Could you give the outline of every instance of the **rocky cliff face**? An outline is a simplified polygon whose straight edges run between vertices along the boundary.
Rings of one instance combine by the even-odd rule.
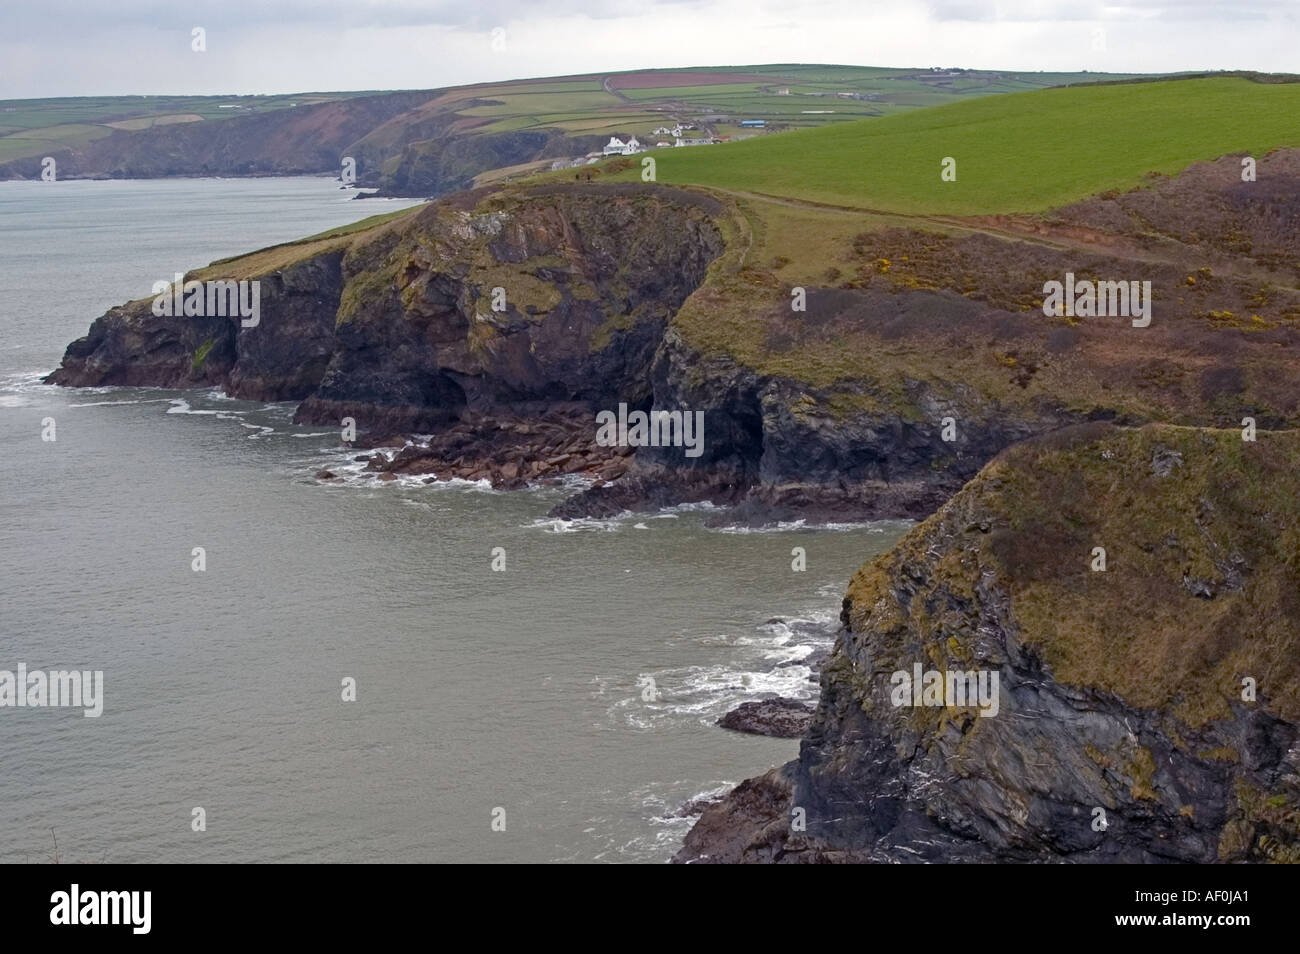
[[[1243,184],[1237,156],[1193,166],[1179,176],[1046,214],[965,220],[961,231],[888,227],[846,235],[843,245],[801,232],[798,241],[774,237],[786,209],[747,199],[734,204],[729,253],[676,315],[653,367],[655,407],[704,409],[709,435],[705,455],[691,461],[670,450],[642,449],[626,479],[569,501],[556,511],[559,515],[604,514],[688,498],[734,503],[736,519],[776,520],[805,517],[925,516],[947,499],[999,451],[1026,438],[1090,420],[1136,425],[1151,421],[1214,427],[1233,426],[1249,416],[1262,428],[1300,427],[1300,388],[1293,370],[1300,343],[1300,295],[1294,276],[1300,242],[1295,195],[1300,188],[1300,150],[1279,150],[1260,160],[1261,180]],[[1145,279],[1151,286],[1152,321],[1142,328],[1123,316],[1045,316],[1043,286],[1069,273],[1087,281]],[[838,226],[835,215],[823,215],[816,227],[827,232]],[[803,311],[790,306],[795,292],[807,295]]]
[[[46,379],[51,383],[75,386],[129,386],[188,387],[208,385],[225,387],[232,395],[253,400],[291,400],[304,398],[317,384],[333,349],[335,311],[342,288],[341,250],[332,250],[257,276],[262,321],[254,328],[243,328],[241,316],[155,316],[152,299],[142,299],[111,309],[93,323],[87,335],[68,346],[62,365]]]
[[[338,316],[336,351],[315,393],[300,407],[297,419],[318,424],[351,414],[364,426],[389,433],[432,428],[462,412],[561,404],[603,408],[622,402],[641,406],[650,402],[649,369],[669,319],[704,278],[710,262],[723,249],[706,199],[675,191],[561,189],[484,199],[468,212],[446,205],[433,206],[406,234],[355,249],[343,263],[347,282]]]
[[[552,410],[592,424],[574,473],[605,472],[608,460],[589,454],[597,430],[590,412],[617,406],[703,414],[705,439],[697,457],[678,447],[641,447],[618,467],[619,479],[577,495],[554,509],[556,517],[599,516],[701,499],[732,506],[725,519],[750,522],[928,515],[1006,447],[1027,438],[1089,421],[1227,427],[1251,416],[1262,430],[1300,426],[1300,385],[1293,371],[1300,340],[1300,301],[1291,264],[1300,248],[1286,191],[1300,189],[1300,151],[1282,149],[1260,161],[1260,191],[1244,188],[1235,158],[1204,164],[1146,190],[1101,198],[1049,214],[963,222],[956,231],[894,227],[858,233],[855,217],[804,209],[815,232],[783,232],[787,203],[759,208],[756,200],[642,183],[532,186],[462,192],[403,219],[349,236],[272,249],[195,273],[200,277],[262,278],[266,301],[259,329],[211,319],[154,319],[143,302],[115,308],[72,346],[52,381],[64,384],[222,385],[239,398],[301,400],[298,421],[330,425],[352,416],[371,439],[437,431],[473,415],[507,415],[514,425]],[[1140,329],[1125,316],[1078,318],[1043,314],[1043,283],[1066,275],[1150,281],[1155,317]],[[456,452],[450,462],[477,474],[476,461]],[[422,466],[446,463],[446,442]],[[792,309],[792,292],[806,295],[806,308]],[[518,474],[542,472],[520,459]]]
[[[410,142],[387,164],[382,154],[375,156],[370,166],[385,169],[377,183],[380,195],[401,196],[438,196],[471,187],[476,176],[486,171],[503,168],[541,159],[580,156],[600,149],[608,140],[607,136],[567,136],[559,129],[529,130],[464,136],[449,121],[447,129],[436,136]],[[360,149],[368,149],[368,143],[363,142]]]
[[[262,400],[300,400],[299,421],[334,424],[351,415],[363,430],[392,434],[436,427],[469,412],[543,410],[556,404],[606,408],[621,402],[644,406],[651,400],[650,366],[672,314],[701,281],[723,243],[710,218],[717,205],[702,197],[672,190],[600,190],[575,188],[504,194],[467,194],[361,235],[271,250],[188,275],[191,280],[226,278],[261,282],[260,323],[244,328],[239,317],[155,317],[150,298],[115,308],[96,321],[86,337],[72,344],[50,382],[68,385],[222,386],[234,397]]]
[[[705,810],[678,861],[1295,861],[1300,859],[1300,510],[1297,502],[1300,433],[1288,430],[1245,441],[1241,432],[1150,426],[1137,430],[1090,424],[1008,450],[891,552],[857,572],[844,603],[842,632],[823,675],[821,703],[796,763],[745,784],[722,804]],[[997,705],[981,707],[947,693],[930,698],[897,688],[917,667],[923,672],[997,674]]]

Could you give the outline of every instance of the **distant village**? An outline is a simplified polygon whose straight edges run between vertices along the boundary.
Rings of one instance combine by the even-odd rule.
[[[592,152],[580,157],[556,160],[551,166],[552,170],[576,167],[595,163],[611,156],[630,156],[660,148],[702,146],[727,141],[728,137],[700,136],[698,125],[691,123],[677,123],[671,126],[660,126],[652,130],[650,137],[654,142],[643,142],[632,134],[625,140],[613,135],[600,151]],[[743,129],[764,129],[767,121],[760,119],[748,119],[738,123]]]

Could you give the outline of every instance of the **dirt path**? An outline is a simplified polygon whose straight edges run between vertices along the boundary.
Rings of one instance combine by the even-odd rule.
[[[631,98],[615,89],[612,85],[612,76],[606,76],[602,78],[602,89],[607,93],[626,103],[630,103],[634,102]]]

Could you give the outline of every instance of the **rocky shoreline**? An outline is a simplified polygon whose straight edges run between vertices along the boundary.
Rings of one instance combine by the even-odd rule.
[[[509,417],[493,415],[471,415],[423,440],[408,442],[404,436],[369,438],[363,442],[375,448],[394,446],[401,448],[389,453],[381,451],[355,458],[366,462],[365,473],[377,474],[381,480],[391,480],[401,476],[424,476],[428,481],[487,480],[494,489],[518,490],[538,481],[554,480],[569,476],[589,478],[597,488],[622,477],[629,466],[630,448],[600,446],[595,440],[589,417],[552,408],[537,418]],[[334,472],[324,471],[316,475],[320,479],[333,479]]]

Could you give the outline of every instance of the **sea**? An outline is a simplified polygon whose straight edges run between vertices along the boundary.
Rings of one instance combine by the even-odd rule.
[[[545,515],[579,483],[499,493],[482,483],[380,482],[364,474],[336,430],[292,425],[293,404],[234,401],[218,390],[66,389],[41,384],[69,344],[112,305],[149,295],[154,282],[212,261],[414,204],[407,201],[354,198],[327,177],[0,183],[0,670],[102,672],[98,717],[80,707],[0,706],[0,862],[667,862],[694,820],[681,809],[797,756],[799,741],[735,734],[714,723],[738,703],[780,695],[816,701],[806,657],[832,640],[846,581],[862,562],[887,549],[909,526],[900,521],[826,526],[710,527],[723,513],[695,505],[600,520],[555,520]],[[325,467],[344,479],[316,481]]]

